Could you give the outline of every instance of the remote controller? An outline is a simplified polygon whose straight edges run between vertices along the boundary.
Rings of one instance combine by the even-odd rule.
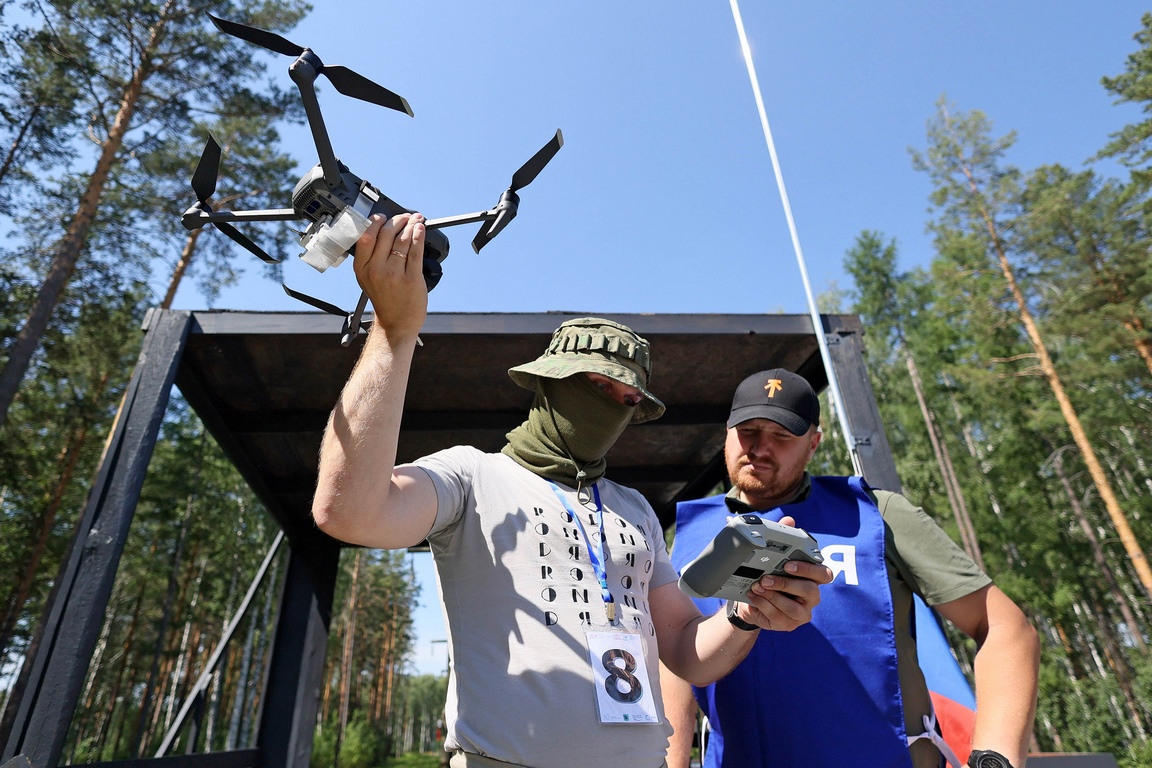
[[[679,581],[680,589],[695,598],[714,597],[746,602],[746,594],[754,582],[766,574],[782,574],[784,564],[789,560],[801,560],[814,563],[822,563],[823,559],[815,539],[804,530],[769,521],[751,513],[731,517],[727,524],[692,562],[684,569]]]

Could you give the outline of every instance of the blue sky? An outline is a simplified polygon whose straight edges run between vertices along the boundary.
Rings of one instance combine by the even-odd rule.
[[[410,3],[325,0],[286,37],[407,97],[415,118],[351,100],[324,86],[319,98],[338,155],[352,170],[404,205],[437,217],[488,209],[508,184],[512,173],[560,128],[566,145],[533,184],[522,192],[518,218],[478,256],[469,247],[475,224],[446,231],[453,243],[441,284],[430,294],[430,311],[531,312],[558,310],[597,312],[805,313],[805,296],[728,2],[674,0],[504,0],[486,3],[440,0]],[[814,292],[852,288],[841,261],[861,230],[876,230],[897,241],[902,270],[929,263],[932,243],[926,233],[929,179],[911,167],[908,149],[925,147],[925,125],[942,95],[962,110],[982,110],[998,133],[1019,133],[1007,161],[1025,170],[1050,162],[1080,169],[1115,130],[1142,117],[1135,106],[1114,106],[1099,78],[1122,73],[1145,5],[1127,0],[916,2],[744,2],[741,9]],[[417,671],[443,672],[445,651],[428,554],[413,557],[425,593],[417,621]],[[286,297],[239,248],[236,259],[252,263],[240,285],[223,292],[215,308],[297,311],[306,308]],[[359,296],[349,263],[321,275],[294,258],[284,266],[287,285],[347,307]],[[305,128],[285,128],[285,148],[301,162],[301,173],[317,161]],[[174,301],[179,310],[207,306],[189,280]],[[269,55],[270,71],[286,87],[288,58]]]

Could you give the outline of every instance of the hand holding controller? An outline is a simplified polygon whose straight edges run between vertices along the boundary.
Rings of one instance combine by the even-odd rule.
[[[815,539],[804,530],[763,519],[753,514],[733,516],[695,560],[685,567],[679,581],[680,589],[691,596],[699,598],[710,597],[746,602],[746,594],[755,582],[764,575],[784,574],[783,565],[790,560],[800,560],[818,564],[824,561]]]

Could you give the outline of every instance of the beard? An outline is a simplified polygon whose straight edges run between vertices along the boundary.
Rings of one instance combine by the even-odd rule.
[[[726,449],[726,460],[730,482],[738,489],[745,501],[756,507],[764,509],[776,506],[788,500],[803,477],[804,468],[784,468],[774,461],[755,457],[756,462],[763,468],[753,468],[751,459],[746,455],[732,457]]]

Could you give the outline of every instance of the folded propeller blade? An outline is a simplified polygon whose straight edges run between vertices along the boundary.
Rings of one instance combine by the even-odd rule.
[[[512,220],[515,216],[517,212],[516,207],[501,210],[492,221],[484,223],[472,241],[472,245],[474,252],[479,253],[482,248],[499,234]]]
[[[346,67],[339,65],[322,65],[317,57],[313,62],[319,73],[327,76],[337,91],[348,96],[413,115],[412,111],[406,99]],[[253,27],[219,18],[208,14],[214,25],[222,32],[283,55],[298,57],[308,49],[296,44],[277,34]]]
[[[327,302],[299,292],[289,288],[287,285],[282,284],[282,288],[288,296],[311,306],[322,311],[338,316],[346,318],[349,314],[340,308]]]
[[[562,132],[558,129],[553,138],[519,169],[513,176],[510,189],[514,192],[530,184],[563,146],[563,139]]]
[[[511,185],[502,196],[494,218],[483,223],[472,241],[473,250],[477,253],[509,224],[517,212],[519,201],[517,191],[531,183],[564,145],[562,131],[558,129],[553,138],[513,174]]]
[[[265,262],[271,264],[279,263],[279,260],[274,258],[265,252],[258,246],[233,226],[226,222],[214,222],[214,226],[228,237]]]
[[[294,57],[300,56],[306,50],[301,46],[293,43],[277,34],[235,22],[222,19],[208,14],[214,25],[222,32],[281,54]]]
[[[484,222],[479,230],[473,239],[471,243],[474,252],[478,254],[481,250],[494,236],[491,234],[492,226],[491,222]]]
[[[221,157],[221,147],[210,134],[193,175],[191,185],[200,203],[205,203],[215,191]]]
[[[388,108],[403,112],[410,116],[414,113],[405,98],[385,88],[350,69],[340,65],[324,65],[321,71],[332,83],[336,90],[345,95]]]

